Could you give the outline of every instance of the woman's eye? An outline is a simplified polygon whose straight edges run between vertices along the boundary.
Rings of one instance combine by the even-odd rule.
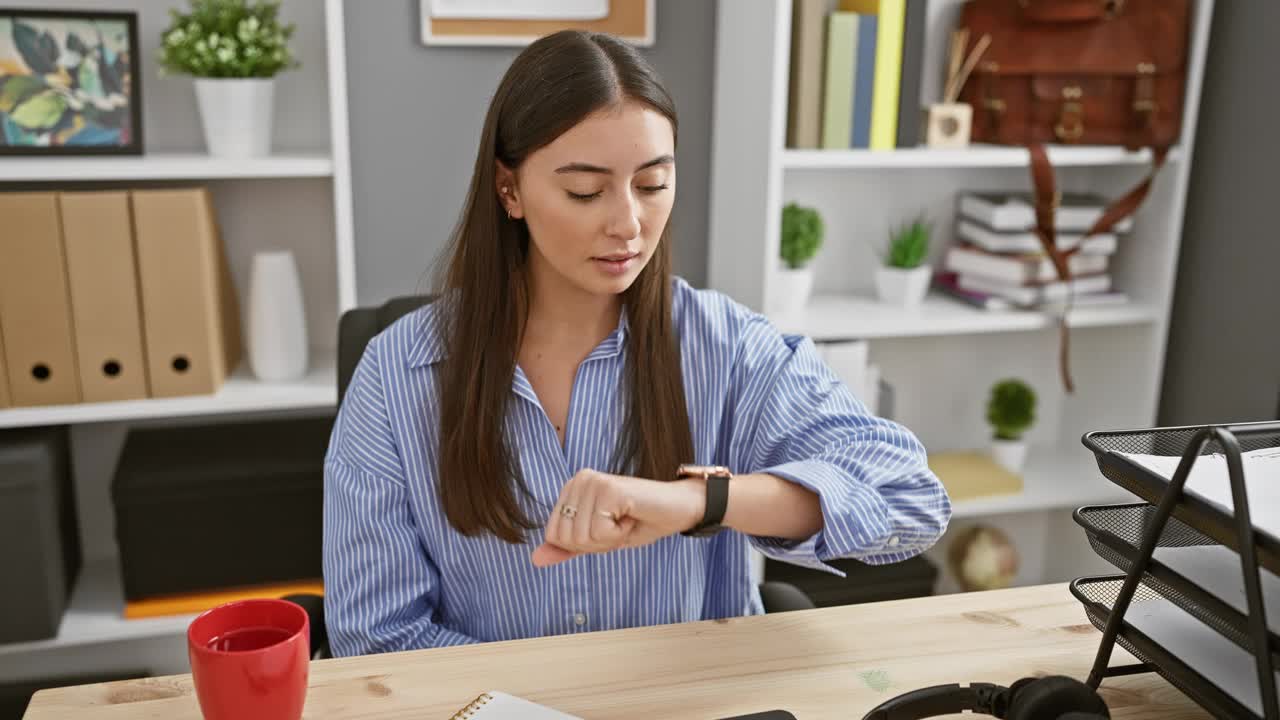
[[[587,202],[600,196],[603,191],[598,191],[594,193],[586,194],[582,194],[571,191],[566,191],[571,198],[578,201]]]
[[[643,192],[651,194],[655,194],[669,188],[669,184],[664,184],[659,185],[645,186],[640,186],[639,189]]]

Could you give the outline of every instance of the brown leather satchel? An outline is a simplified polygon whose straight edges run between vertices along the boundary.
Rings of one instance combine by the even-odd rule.
[[[973,140],[1029,147],[1039,236],[1061,279],[1069,280],[1068,258],[1075,250],[1060,251],[1055,244],[1054,215],[1059,198],[1044,143],[1121,145],[1132,149],[1151,147],[1154,161],[1150,174],[1137,186],[1109,206],[1088,234],[1105,232],[1138,209],[1167,154],[1180,135],[1190,24],[1190,0],[967,0],[959,22],[974,47],[986,36],[990,38],[959,98],[973,107]],[[1070,392],[1072,385],[1067,365],[1066,325],[1064,319],[1062,355],[1063,381]]]

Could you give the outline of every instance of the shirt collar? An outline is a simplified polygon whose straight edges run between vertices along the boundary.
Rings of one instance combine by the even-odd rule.
[[[440,362],[448,356],[446,344],[444,322],[440,315],[444,302],[438,299],[425,308],[419,315],[415,336],[407,354],[407,361],[410,368],[420,368]],[[618,325],[583,361],[616,356],[623,351],[629,330],[628,312],[625,304],[620,313]]]

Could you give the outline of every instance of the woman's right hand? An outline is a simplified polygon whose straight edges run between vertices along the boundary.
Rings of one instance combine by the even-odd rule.
[[[700,481],[686,480],[667,482],[604,473],[584,468],[566,484],[547,524],[544,543],[533,552],[532,563],[540,567],[550,566],[584,553],[602,553],[628,547],[641,547],[694,526],[703,515],[706,492]]]

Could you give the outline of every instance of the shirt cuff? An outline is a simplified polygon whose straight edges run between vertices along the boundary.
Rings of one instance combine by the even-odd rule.
[[[755,471],[773,475],[805,487],[819,496],[824,528],[809,538],[797,541],[774,538],[752,538],[753,545],[769,558],[844,576],[842,572],[827,563],[832,559],[853,558],[873,565],[905,560],[917,555],[936,541],[936,535],[927,519],[913,517],[890,507],[878,489],[853,479],[841,469],[827,462],[808,460],[788,463]]]

